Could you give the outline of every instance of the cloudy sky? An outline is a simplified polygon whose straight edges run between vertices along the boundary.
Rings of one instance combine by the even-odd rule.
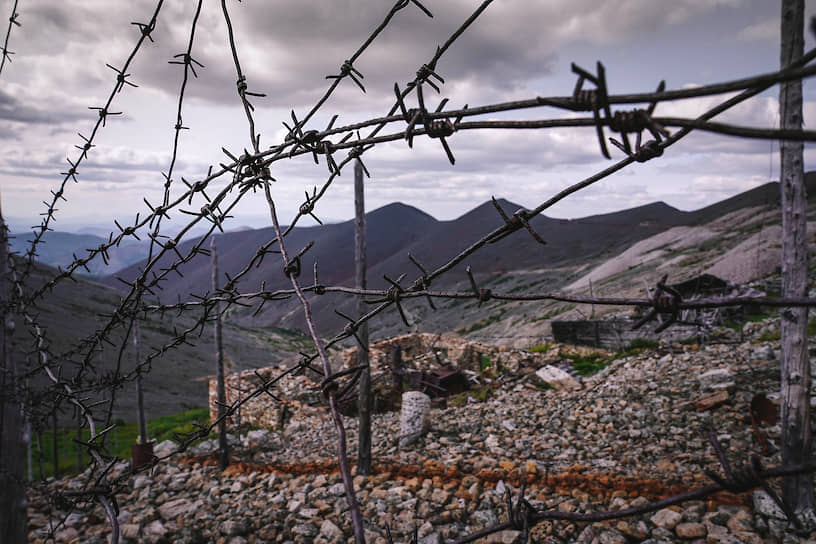
[[[440,96],[427,92],[429,105],[434,108],[442,96],[450,99],[449,107],[473,106],[537,96],[570,95],[575,84],[570,62],[592,69],[598,59],[606,65],[610,94],[652,91],[663,78],[669,89],[712,83],[777,70],[779,62],[779,5],[770,0],[619,0],[495,0],[436,66],[446,82]],[[13,27],[9,48],[16,53],[0,75],[0,193],[3,210],[15,226],[37,224],[46,200],[61,181],[67,158],[78,158],[79,133],[88,136],[98,115],[88,107],[103,105],[115,84],[117,75],[106,64],[121,68],[139,36],[133,21],[147,22],[157,3],[152,0],[113,3],[108,0],[22,0],[18,9],[22,28]],[[539,131],[465,131],[448,139],[458,162],[451,167],[438,142],[418,139],[411,151],[404,141],[379,146],[366,154],[365,162],[373,177],[365,191],[369,210],[397,200],[416,206],[441,219],[453,219],[495,194],[531,208],[559,190],[612,163],[601,156],[593,128]],[[114,98],[113,110],[124,114],[109,118],[79,171],[79,184],[69,184],[54,227],[68,232],[88,225],[112,227],[114,218],[131,219],[148,208],[141,200],[159,201],[172,147],[183,67],[166,62],[186,49],[196,1],[165,0],[152,38],[139,52],[128,72],[138,88],[127,87]],[[253,100],[263,148],[282,141],[291,108],[302,116],[327,88],[326,74],[334,74],[385,16],[393,2],[382,0],[227,1],[249,90],[267,94]],[[697,208],[779,177],[777,144],[696,133],[671,148],[662,159],[630,167],[589,190],[574,195],[547,212],[554,217],[580,217],[662,200],[685,211]],[[225,160],[221,147],[237,152],[250,145],[246,120],[235,90],[235,78],[220,2],[205,1],[195,36],[192,56],[204,66],[188,84],[183,105],[184,124],[174,178],[202,179],[209,165]],[[393,103],[393,82],[403,85],[480,3],[476,0],[422,0],[435,16],[431,20],[410,3],[354,65],[365,75],[365,95],[347,79],[307,128],[323,129],[331,115],[339,114],[338,125],[384,115]],[[327,179],[326,166],[304,156],[273,165],[274,193],[284,222],[295,213],[305,191]],[[721,120],[771,128],[777,121],[777,88],[724,115]],[[324,220],[341,220],[353,216],[353,175],[348,168],[315,211]],[[268,214],[261,192],[239,206],[232,226],[267,226]],[[659,105],[656,115],[695,116],[723,98],[719,97]],[[805,84],[805,123],[812,128],[816,119],[816,84]],[[536,119],[562,115],[547,107],[506,114],[504,118]],[[816,167],[816,152],[806,146],[806,169]],[[2,20],[11,9],[12,0],[0,0]],[[806,35],[806,49],[814,46],[813,36]],[[814,3],[808,3],[806,17],[814,15]]]

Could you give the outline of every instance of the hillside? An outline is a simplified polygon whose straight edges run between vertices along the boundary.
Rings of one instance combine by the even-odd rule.
[[[555,219],[541,215],[532,220],[532,225],[548,242],[543,247],[525,233],[516,233],[474,254],[435,283],[435,287],[450,288],[465,280],[465,268],[470,265],[479,281],[488,281],[511,272],[537,271],[542,282],[562,278],[564,267],[573,268],[606,258],[636,242],[683,222],[686,214],[660,202],[619,212],[572,220]],[[395,279],[405,272],[408,286],[419,271],[408,259],[409,253],[430,270],[442,265],[477,239],[502,224],[502,219],[489,201],[452,221],[438,221],[416,208],[397,203],[367,213],[369,287],[386,288],[385,275]],[[296,251],[312,241],[314,245],[302,259],[302,269],[306,271],[304,283],[310,283],[313,264],[318,262],[320,282],[329,285],[353,285],[353,221],[294,229],[287,241],[290,251]],[[272,228],[216,235],[222,271],[232,276],[243,269],[258,247],[274,238]],[[207,257],[199,255],[180,267],[183,278],[172,275],[162,283],[161,298],[165,300],[187,299],[210,290],[210,263]],[[265,306],[260,314],[234,307],[229,317],[236,322],[256,326],[276,326],[299,329],[305,328],[297,301],[291,300]],[[262,267],[250,270],[239,286],[240,291],[256,291],[263,282],[268,290],[289,288],[287,277],[274,271],[282,269],[280,256],[268,254]],[[325,335],[343,325],[343,321],[334,313],[335,308],[352,315],[354,302],[339,296],[325,295],[313,310]],[[440,327],[446,330],[461,328],[460,320],[448,311],[437,317],[430,317],[423,307],[409,302],[406,306],[418,320],[429,317],[429,321],[417,325],[423,330]],[[121,287],[120,278],[130,281],[139,274],[140,262],[100,281],[113,287]],[[379,337],[400,332],[401,323],[394,320],[395,314],[374,325],[374,334]],[[511,202],[499,200],[504,211],[510,215],[521,207]],[[178,249],[183,254],[195,241],[189,241]],[[169,258],[159,263],[158,269],[170,265]]]
[[[107,238],[91,234],[78,234],[63,232],[54,231],[46,233],[37,249],[37,262],[53,267],[66,267],[72,263],[76,257],[85,257],[89,249],[96,248],[107,242]],[[128,240],[123,240],[118,247],[111,248],[107,265],[102,259],[97,258],[88,263],[88,270],[80,269],[79,273],[94,277],[107,275],[145,259],[148,253],[148,245],[146,241]],[[9,242],[10,251],[23,255],[29,248],[33,235],[29,232],[12,232]]]
[[[51,351],[61,363],[63,376],[73,376],[78,367],[68,362],[76,357],[59,357],[81,340],[93,335],[105,321],[101,314],[110,314],[120,299],[120,293],[111,288],[83,278],[73,282],[64,281],[44,297],[35,309],[38,321],[46,333],[46,339]],[[145,404],[149,417],[176,413],[185,409],[206,405],[207,385],[206,377],[215,372],[213,328],[209,325],[202,331],[198,331],[189,338],[190,343],[168,351],[162,356],[154,360],[144,380]],[[223,333],[226,364],[233,362],[236,370],[269,366],[309,348],[313,344],[300,333],[282,329],[268,328],[263,330],[227,323]],[[192,326],[197,316],[193,312],[179,316],[174,313],[153,315],[141,321],[141,352],[143,357],[171,341],[175,330],[181,331]],[[110,339],[115,345],[104,344],[93,360],[94,370],[86,377],[97,380],[110,375],[115,369],[122,332],[118,329]],[[130,382],[116,392],[114,415],[128,421],[135,419],[135,385]],[[22,361],[28,361],[26,368],[33,368],[34,358],[30,353],[33,338],[22,320],[18,320],[14,338],[17,357]],[[29,285],[39,285],[57,272],[42,265],[36,265]],[[121,373],[129,373],[135,365],[134,350],[130,341],[122,359]],[[71,418],[71,410],[67,409],[62,417]],[[46,382],[39,380],[39,386]]]
[[[704,471],[724,475],[708,437],[715,436],[736,475],[754,453],[764,468],[779,466],[780,424],[761,421],[754,430],[746,413],[757,393],[775,401],[779,398],[778,342],[762,341],[763,335],[779,329],[777,320],[745,325],[746,342],[727,345],[665,347],[659,351],[643,350],[617,357],[595,375],[576,378],[575,389],[552,390],[542,386],[535,372],[543,365],[567,361],[568,347],[552,345],[546,353],[528,354],[511,370],[492,363],[477,387],[431,409],[426,433],[408,446],[397,447],[401,431],[398,410],[372,416],[372,476],[353,476],[369,542],[409,542],[416,529],[421,544],[455,541],[508,519],[505,499],[514,501],[524,478],[524,496],[531,508],[557,514],[606,512],[649,505],[653,508],[624,518],[592,523],[551,520],[531,524],[529,541],[555,544],[652,542],[809,543],[816,534],[799,535],[763,489],[738,494],[719,493],[666,508],[655,501],[713,483]],[[336,432],[323,407],[290,402],[315,383],[300,376],[279,382],[276,392],[296,407],[282,426],[249,431],[232,451],[232,465],[222,472],[217,466],[216,441],[212,439],[157,464],[150,472],[128,476],[128,461],[115,464],[109,477],[125,476],[117,494],[123,535],[131,542],[279,542],[348,542],[353,534],[343,486],[336,467]],[[95,481],[89,469],[77,478],[55,481],[51,487],[31,491],[31,538],[47,536],[48,522],[68,515],[64,507],[52,500],[54,491],[69,491]],[[111,531],[103,516],[77,511],[58,535],[58,542],[81,536],[103,540]],[[477,542],[521,542],[521,532],[509,526]],[[357,450],[357,418],[344,418],[350,453]],[[165,456],[177,449],[175,442],[158,443],[156,453]],[[410,357],[420,364],[425,353]]]
[[[554,291],[568,289],[582,293],[599,295],[643,295],[644,284],[652,285],[665,272],[674,283],[707,271],[735,283],[773,276],[779,264],[778,184],[771,183],[694,212],[683,212],[660,202],[618,212],[571,220],[536,217],[532,224],[547,242],[543,247],[522,231],[482,249],[432,285],[435,289],[470,290],[464,268],[471,265],[479,285],[500,292]],[[490,301],[481,305],[474,299],[436,300],[434,312],[424,299],[403,302],[411,326],[407,328],[394,308],[371,322],[374,340],[411,332],[455,332],[472,339],[522,347],[545,343],[550,336],[550,319],[576,319],[622,309],[578,306],[564,303],[505,303]],[[409,285],[418,272],[406,256],[411,253],[429,270],[441,264],[502,222],[491,203],[486,203],[451,221],[439,221],[410,206],[397,203],[369,212],[369,286],[384,287],[383,274],[393,278],[407,272],[403,285]],[[309,341],[297,331],[303,325],[299,303],[294,299],[267,305],[257,317],[253,308],[232,307],[224,335],[228,358],[247,368],[266,366],[308,350]],[[64,351],[69,342],[91,335],[118,300],[121,283],[113,277],[105,277],[102,284],[88,281],[64,282],[44,300],[39,313],[56,353]],[[146,386],[153,415],[170,413],[201,402],[207,389],[202,377],[211,373],[212,341],[207,330],[195,339],[195,347],[182,346],[156,361]],[[288,239],[289,247],[296,251],[312,240],[316,243],[303,259],[304,284],[310,284],[312,264],[317,260],[322,284],[353,284],[353,226],[351,221],[331,225],[296,228]],[[258,247],[274,238],[271,228],[227,233],[217,236],[222,271],[232,275],[242,268]],[[163,285],[162,300],[210,291],[210,260],[201,255],[182,267],[183,278],[172,275]],[[342,328],[343,321],[334,314],[335,308],[354,316],[355,299],[325,295],[313,304],[320,334],[328,337]],[[171,339],[173,330],[191,326],[195,316],[153,316],[143,326],[146,346],[160,347]],[[240,287],[244,291],[257,290],[263,281],[267,289],[288,288],[278,255],[268,255],[261,267],[252,269]],[[133,390],[128,387],[118,393],[117,414],[132,420]],[[113,368],[113,349],[100,355],[100,373]],[[18,327],[18,345],[23,353],[31,342],[23,327]],[[54,271],[39,266],[33,281],[38,286]],[[816,194],[816,174],[806,176],[812,203]],[[510,215],[520,206],[501,199],[501,207]],[[132,279],[139,270],[136,265],[122,271],[121,276]],[[124,371],[133,367],[131,348],[127,347]],[[809,239],[816,245],[816,224],[811,224]],[[808,217],[816,222],[816,207],[812,206]],[[816,258],[810,262],[816,278]]]

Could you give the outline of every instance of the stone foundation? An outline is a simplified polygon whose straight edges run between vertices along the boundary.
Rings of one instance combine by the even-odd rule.
[[[401,336],[372,344],[369,351],[375,402],[389,394],[392,388],[390,361],[393,346],[398,345],[402,350],[402,358],[405,369],[430,370],[443,365],[453,365],[463,370],[478,374],[485,370],[514,374],[525,368],[535,369],[559,359],[557,349],[543,353],[533,353],[523,350],[467,341],[456,335],[450,334],[441,335],[422,333]],[[284,429],[289,418],[298,413],[323,410],[324,402],[319,387],[321,378],[309,371],[297,376],[284,376],[269,390],[279,401],[266,394],[257,395],[242,406],[241,413],[242,424],[279,431]],[[259,374],[265,381],[279,375],[286,369],[279,367],[270,367],[231,375],[226,378],[227,403],[231,405],[240,395],[247,396],[260,385]],[[335,369],[356,367],[358,347],[353,347],[332,355]],[[209,406],[212,421],[217,413],[215,378],[209,377]],[[233,417],[228,423],[233,424],[237,418]],[[383,406],[393,407],[382,401]]]

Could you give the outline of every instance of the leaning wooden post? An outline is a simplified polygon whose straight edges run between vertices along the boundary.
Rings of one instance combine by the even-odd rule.
[[[807,308],[788,308],[781,312],[781,343],[782,461],[784,465],[811,463],[812,439],[810,421],[810,399],[811,377],[807,346]],[[806,232],[807,216],[807,197],[804,181],[803,142],[780,141],[780,179],[783,235],[782,244],[782,288],[784,297],[806,297],[808,288],[808,252]],[[781,14],[781,41],[780,64],[783,69],[803,56],[804,0],[783,0]],[[783,498],[801,521],[813,527],[815,521],[813,475],[807,473],[783,478],[782,485]],[[780,83],[780,129],[802,130],[802,80]]]
[[[216,303],[214,308],[215,318],[214,334],[216,355],[217,408],[219,444],[219,465],[222,471],[229,465],[229,458],[226,417],[224,417],[226,406],[226,397],[222,340],[222,326],[220,310],[220,304]],[[215,296],[218,289],[218,262],[215,236],[211,240],[212,270],[212,291]]]
[[[359,384],[359,428],[357,473],[361,475],[371,475],[371,409],[372,405],[370,372],[368,347],[369,341],[368,325],[366,321],[358,328],[357,335],[360,341],[358,352],[357,365],[367,365],[361,372]],[[355,163],[355,283],[357,288],[366,289],[366,230],[364,196],[363,173],[362,164],[358,158]],[[366,314],[366,307],[362,295],[358,299],[358,316]]]
[[[26,445],[24,439],[24,422],[22,406],[22,394],[17,369],[12,350],[12,335],[14,327],[11,308],[12,297],[8,261],[8,236],[6,226],[0,210],[0,542],[12,544],[22,544],[27,542],[27,524],[25,478]]]

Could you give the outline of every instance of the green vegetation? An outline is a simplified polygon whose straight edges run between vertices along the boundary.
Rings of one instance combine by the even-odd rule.
[[[637,338],[633,340],[625,347],[616,354],[616,358],[637,355],[645,351],[654,350],[659,348],[659,342],[653,339]]]
[[[781,338],[781,333],[779,329],[775,331],[770,331],[762,333],[758,338],[758,341],[763,342],[770,342],[779,341]]]
[[[481,372],[484,372],[490,368],[491,364],[490,358],[486,355],[482,355],[480,358],[480,368]]]
[[[571,361],[574,371],[580,376],[589,376],[598,372],[607,366],[612,360],[605,357],[600,354],[596,353],[585,355],[574,353],[572,354],[562,354],[563,357]]]
[[[501,320],[502,317],[505,311],[502,308],[498,313],[490,315],[486,318],[473,323],[469,326],[458,329],[456,333],[460,335],[464,335],[486,327]]]
[[[529,351],[533,353],[545,353],[551,349],[552,345],[550,343],[546,343],[544,344],[536,345],[529,348]]]
[[[815,319],[811,319],[808,323],[807,330],[807,335],[808,337],[812,336],[816,336],[816,318],[813,318]]]
[[[476,388],[448,397],[447,404],[451,407],[458,407],[465,406],[468,402],[468,398],[471,398],[477,402],[481,403],[487,401],[492,395],[492,388],[488,386],[483,386]]]
[[[148,433],[151,439],[161,442],[168,439],[173,440],[176,434],[190,433],[196,430],[195,424],[209,424],[209,408],[199,408],[172,415],[159,417],[148,421]],[[138,431],[137,423],[126,424],[121,420],[115,420],[116,427],[108,433],[107,444],[112,455],[122,459],[130,459],[132,446],[137,443]],[[76,474],[77,445],[75,429],[59,429],[56,436],[59,459],[60,475]],[[32,451],[33,473],[35,477],[39,477],[39,467],[38,462],[41,448],[43,460],[42,467],[44,476],[49,476],[54,474],[53,457],[54,434],[50,431],[42,432],[42,442],[38,444],[36,435],[32,434]],[[87,441],[90,437],[90,429],[82,428],[82,440]],[[83,462],[88,463],[88,455],[83,450]]]

